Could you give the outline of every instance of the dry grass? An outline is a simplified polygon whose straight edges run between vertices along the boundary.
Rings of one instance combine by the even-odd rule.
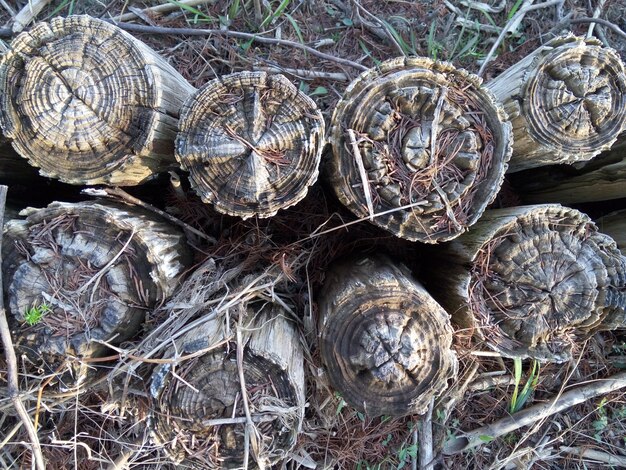
[[[274,219],[242,221],[216,213],[185,189],[166,194],[161,187],[147,187],[142,196],[218,239],[216,246],[196,245],[197,262],[213,258],[218,270],[194,273],[195,303],[213,308],[233,298],[225,284],[263,266],[272,266],[283,280],[262,289],[280,292],[281,298],[301,314],[299,326],[310,353],[307,359],[309,405],[304,428],[287,468],[306,468],[301,462],[317,462],[319,468],[410,468],[415,417],[392,419],[360,416],[328,388],[317,353],[315,292],[323,283],[325,269],[331,260],[358,252],[384,250],[428,277],[427,266],[421,266],[422,249],[365,223],[345,226],[353,217],[318,183],[297,207],[280,212]],[[142,337],[111,352],[121,358],[113,368],[100,367],[101,375],[85,394],[58,394],[46,388],[50,375],[28,371],[27,359],[21,358],[20,384],[24,403],[32,416],[39,409],[38,437],[52,469],[136,468],[175,468],[147,437],[146,424],[148,411],[147,380],[163,348],[158,340],[197,320],[200,311],[181,306],[174,317],[159,309],[148,317]],[[499,32],[489,29],[503,27],[516,2],[507,1],[502,12],[486,14],[453,1],[458,13],[441,1],[360,1],[361,9],[349,1],[291,2],[279,13],[264,10],[266,35],[305,44],[368,67],[403,52],[448,60],[475,73]],[[511,464],[534,469],[602,468],[599,463],[567,454],[562,447],[588,447],[624,456],[626,418],[624,393],[615,393],[600,400],[579,405],[532,430],[523,429],[469,452],[437,459],[448,468],[506,468]],[[304,72],[333,72],[353,80],[359,71],[285,46],[269,46],[222,36],[198,38],[141,34],[141,38],[163,55],[196,87],[222,74],[264,67],[296,70],[287,75],[301,90],[312,95],[327,120],[349,81],[309,75]],[[608,376],[626,366],[626,337],[621,333],[602,333],[580,346],[572,362],[542,368],[539,384],[530,401],[541,402],[575,383]],[[485,73],[487,80],[569,26],[563,15],[592,16],[585,2],[566,0],[562,9],[553,8],[529,13],[515,34],[507,36]],[[444,423],[434,415],[435,433],[444,438],[506,417],[513,386],[499,383],[484,389],[469,389],[454,403]],[[166,27],[226,27],[233,31],[256,32],[260,29],[251,2],[231,0],[195,6],[200,15],[180,8],[162,16],[145,13],[149,22]],[[15,417],[6,390],[6,368],[0,356],[0,468],[29,468],[31,463],[26,434]],[[512,376],[512,361],[476,355],[481,348],[467,331],[457,331],[454,346],[461,362],[460,378],[477,363],[477,378]],[[43,19],[53,14],[86,13],[107,18],[155,3],[147,1],[54,0],[37,18]],[[625,57],[626,42],[607,28],[598,28],[606,41]],[[617,0],[607,0],[603,17],[618,23],[623,12]],[[399,180],[418,194],[423,186],[422,179],[397,173]],[[513,191],[501,192],[497,204],[514,205],[518,200]],[[10,23],[12,15],[0,5],[0,21]],[[470,208],[455,207],[455,217],[460,221]],[[574,32],[585,33],[588,25],[571,25]],[[400,123],[397,138],[412,123]],[[439,173],[439,178],[455,179],[459,175]],[[265,2],[276,12],[280,1]],[[440,146],[449,138],[442,132]],[[176,468],[194,468],[184,463]]]

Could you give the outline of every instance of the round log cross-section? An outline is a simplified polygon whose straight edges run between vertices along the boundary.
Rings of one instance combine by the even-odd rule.
[[[195,468],[241,468],[246,458],[245,449],[250,449],[250,464],[254,459],[260,468],[269,468],[285,458],[294,445],[302,424],[305,403],[303,351],[296,327],[284,317],[286,312],[277,306],[270,306],[264,300],[260,310],[250,303],[243,310],[248,312],[242,326],[241,349],[234,341],[225,344],[232,331],[225,327],[224,317],[213,317],[187,333],[164,355],[173,357],[183,354],[197,357],[175,365],[167,364],[157,367],[152,376],[150,390],[153,410],[149,424],[153,439],[160,444],[170,459],[177,463],[185,462]],[[246,395],[242,397],[242,381]]]
[[[376,224],[403,238],[430,243],[449,240],[461,234],[478,219],[500,188],[511,149],[510,125],[502,108],[477,77],[446,63],[434,62],[425,58],[401,58],[387,61],[357,78],[348,88],[333,115],[330,141],[334,150],[328,175],[340,200],[358,217],[368,217]]]
[[[319,297],[320,321],[320,351],[332,385],[350,405],[370,415],[400,415],[425,412],[430,401],[447,387],[447,381],[455,376],[457,368],[456,356],[451,349],[452,333],[448,315],[412,277],[406,268],[382,257],[372,257],[338,264],[331,268]]]
[[[624,326],[626,303],[626,261],[610,237],[597,232],[597,228],[587,216],[575,210],[555,205],[539,205],[487,211],[473,230],[455,240],[440,254],[444,264],[434,263],[433,292],[461,326],[470,328],[493,349],[507,356],[562,362],[569,359],[576,338],[584,338],[596,331]]]
[[[315,103],[281,75],[269,75],[264,72],[240,72],[211,81],[186,102],[181,114],[181,128],[176,145],[176,155],[183,168],[190,172],[191,184],[204,202],[211,203],[222,213],[247,218],[252,216],[267,217],[275,215],[278,210],[289,207],[300,201],[317,178],[323,144],[324,124],[323,118]]]
[[[510,172],[546,165],[589,160],[612,145],[626,124],[626,79],[624,65],[616,51],[605,47],[595,38],[585,39],[570,35],[550,41],[486,84],[504,105],[513,125],[514,140],[513,153],[509,166]]]
[[[17,349],[38,366],[59,374],[61,388],[75,388],[85,381],[90,364],[79,359],[102,356],[108,350],[100,341],[116,345],[130,338],[138,332],[147,311],[172,293],[178,275],[190,261],[182,233],[177,229],[136,208],[91,202],[73,204],[54,203],[43,209],[30,209],[25,220],[7,221],[2,246],[2,265],[5,301],[9,314],[9,321]]]
[[[72,184],[136,185],[175,162],[174,147],[179,111],[184,101],[195,89],[163,59],[140,41],[111,24],[86,16],[73,16],[39,24],[14,39],[9,50],[0,60],[0,125],[6,137],[10,139],[15,149],[44,175]]]

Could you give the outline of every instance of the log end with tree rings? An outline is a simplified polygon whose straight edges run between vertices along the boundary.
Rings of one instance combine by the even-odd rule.
[[[587,39],[570,34],[555,39],[542,46],[534,53],[519,62],[487,85],[504,104],[513,124],[514,140],[513,154],[508,171],[516,171],[551,164],[590,160],[601,152],[610,148],[626,125],[626,79],[624,65],[616,51],[602,46],[601,42],[593,38]]]
[[[472,257],[466,299],[471,318],[468,326],[474,326],[489,346],[507,356],[562,362],[570,358],[576,341],[600,330],[624,327],[624,312],[626,308],[626,261],[610,237],[597,232],[597,228],[587,216],[575,210],[556,205],[541,205],[488,211],[475,230],[454,241],[456,251],[469,250]]]
[[[395,264],[385,257],[366,257],[353,261],[345,261],[332,267],[327,274],[326,282],[319,295],[320,325],[320,352],[331,383],[347,403],[369,415],[402,415],[425,412],[431,400],[446,390],[448,381],[457,375],[457,359],[451,348],[452,332],[448,314],[412,277],[404,266]]]
[[[12,40],[10,49],[0,60],[0,126],[16,150],[44,175],[72,184],[136,185],[175,162],[174,147],[180,108],[185,100],[195,89],[163,59],[141,42],[112,24],[86,16],[73,16],[39,24]]]
[[[330,136],[333,152],[329,172],[329,178],[341,202],[359,217],[369,217],[377,225],[402,238],[429,243],[435,243],[452,239],[461,234],[477,220],[499,190],[511,151],[511,127],[505,112],[489,90],[482,86],[479,78],[449,64],[422,58],[399,58],[387,61],[361,75],[349,87],[334,111]]]
[[[196,468],[241,468],[245,457],[245,450],[249,448],[250,466],[254,462],[261,468],[269,468],[284,459],[293,448],[301,428],[305,406],[303,349],[297,329],[286,317],[287,313],[281,307],[270,305],[264,300],[260,310],[249,302],[243,310],[249,309],[242,327],[242,364],[238,365],[238,350],[233,331],[237,326],[225,327],[224,317],[213,317],[188,332],[165,353],[165,357],[196,356],[177,363],[159,365],[153,373],[150,386],[151,410],[149,425],[153,440],[163,448],[168,457],[177,464],[184,463]],[[240,370],[243,374],[246,396],[242,397]]]
[[[309,188],[317,179],[324,139],[324,120],[315,103],[281,75],[271,75],[264,72],[239,72],[211,81],[187,101],[181,113],[181,128],[176,143],[176,156],[182,167],[190,173],[190,182],[203,201],[214,205],[219,212],[245,218],[254,216],[267,217],[275,215],[278,210],[292,206],[304,198]]]
[[[191,261],[182,232],[154,216],[136,208],[108,203],[85,202],[76,204],[54,203],[43,209],[27,209],[26,219],[7,221],[2,246],[2,265],[5,303],[16,348],[39,368],[58,374],[61,389],[74,389],[88,379],[89,359],[111,354],[103,342],[116,345],[131,338],[138,332],[148,311],[172,293],[178,276]]]

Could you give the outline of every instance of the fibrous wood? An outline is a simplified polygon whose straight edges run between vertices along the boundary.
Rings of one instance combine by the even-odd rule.
[[[567,165],[558,165],[521,172],[511,175],[511,182],[524,201],[531,203],[553,202],[568,203],[592,202],[626,198],[626,142],[615,146],[609,151],[603,153],[592,160],[571,166]]]
[[[177,130],[179,110],[183,102],[195,90],[168,63],[140,41],[111,24],[86,16],[73,16],[39,24],[14,39],[9,50],[0,60],[0,125],[6,137],[10,139],[15,149],[44,175],[73,184],[137,185],[174,162],[174,141]]]
[[[181,128],[176,145],[176,155],[183,168],[190,172],[191,184],[204,202],[211,203],[220,212],[245,218],[253,216],[270,217],[280,209],[289,207],[300,201],[317,178],[324,136],[324,122],[321,113],[313,101],[301,92],[282,75],[270,75],[264,72],[240,72],[211,81],[186,102],[181,114]]]
[[[200,326],[188,332],[165,353],[166,358],[214,348],[199,357],[176,365],[168,364],[158,367],[153,373],[150,388],[153,411],[150,418],[150,428],[153,438],[175,463],[184,462],[197,468],[241,468],[244,459],[247,439],[251,458],[261,468],[267,468],[285,458],[294,445],[302,424],[305,403],[303,350],[296,327],[286,317],[286,313],[281,307],[263,302],[245,302],[238,314],[245,315],[241,328],[243,359],[241,364],[246,390],[246,397],[242,398],[239,366],[237,361],[238,347],[234,340],[234,332],[224,315],[210,317]],[[246,436],[247,421],[244,399],[248,405],[251,421],[257,428]]]
[[[568,163],[589,160],[610,147],[624,128],[626,121],[626,80],[623,63],[615,51],[602,46],[601,42],[593,38],[580,38],[570,34],[553,40],[542,46],[486,85],[504,105],[513,125],[514,142],[513,153],[509,166],[509,172],[558,163]]]
[[[12,220],[5,224],[5,233],[2,248],[4,293],[17,349],[38,366],[61,374],[61,388],[72,388],[81,384],[87,377],[88,365],[79,359],[102,356],[107,348],[96,341],[118,344],[134,336],[138,331],[148,310],[168,297],[175,287],[177,277],[191,260],[180,231],[149,214],[135,208],[107,203],[84,202],[75,204],[53,203],[44,209],[27,209],[25,220]],[[42,313],[41,318],[31,324],[27,322],[30,309],[39,309]]]
[[[351,261],[346,261],[332,267],[319,297],[319,313],[320,349],[331,383],[347,402],[354,407],[371,415],[400,415],[426,412],[431,400],[447,388],[447,381],[455,377],[457,369],[456,356],[451,349],[452,333],[448,315],[410,274],[406,268],[384,257],[366,257]]]
[[[371,217],[374,223],[403,238],[430,243],[449,240],[461,234],[477,220],[499,190],[510,154],[511,138],[510,125],[502,108],[477,77],[446,63],[434,62],[425,58],[401,58],[388,61],[358,77],[348,88],[333,115],[330,141],[334,150],[328,174],[340,201],[359,217]]]
[[[626,303],[626,261],[611,238],[598,232],[597,228],[587,216],[575,210],[556,205],[540,205],[487,211],[471,232],[460,237],[439,253],[439,264],[433,262],[432,292],[461,326],[474,329],[476,335],[494,350],[511,357],[529,357],[560,362],[569,359],[576,341],[596,331],[624,327]]]

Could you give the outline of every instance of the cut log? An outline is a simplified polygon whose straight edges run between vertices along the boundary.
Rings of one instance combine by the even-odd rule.
[[[332,385],[350,405],[370,415],[401,415],[426,412],[431,400],[446,389],[448,380],[455,377],[457,370],[456,356],[451,349],[452,333],[449,316],[411,275],[407,268],[381,256],[348,261],[333,266],[327,274],[327,280],[319,296],[319,316],[320,352]]]
[[[453,320],[463,327],[474,329],[475,335],[496,351],[506,356],[561,362],[568,360],[577,340],[597,331],[625,326],[626,292],[626,260],[609,237],[600,233],[589,218],[578,211],[557,205],[537,205],[487,211],[471,231],[454,241],[438,253],[438,262],[432,263],[431,292],[453,316]]]
[[[604,150],[608,150],[626,125],[626,78],[624,74],[624,66],[618,54],[612,49],[603,47],[600,41],[593,38],[584,39],[570,34],[550,41],[486,84],[503,104],[512,122],[514,138],[513,153],[509,166],[509,172],[558,163],[570,163],[589,160]]]
[[[174,147],[179,111],[184,101],[195,89],[163,59],[140,41],[111,24],[86,16],[73,16],[39,24],[14,39],[9,50],[0,60],[0,125],[6,137],[10,139],[15,149],[44,175],[72,184],[136,185],[175,162]]]
[[[573,203],[601,201],[626,198],[626,144],[621,144],[589,161],[574,166],[562,165],[550,166],[522,172],[512,175],[510,180],[513,185],[524,201],[531,203],[555,202],[568,204]]]
[[[606,215],[596,220],[595,222],[601,232],[610,236],[616,243],[619,250],[626,256],[626,210],[619,210]]]
[[[52,203],[47,208],[25,210],[26,219],[6,222],[2,248],[2,262],[5,302],[16,348],[37,366],[60,374],[60,388],[71,389],[80,386],[88,377],[89,364],[80,360],[106,355],[108,349],[97,341],[105,341],[117,345],[135,335],[143,322],[146,312],[171,294],[176,284],[177,277],[191,261],[181,232],[150,214],[135,208],[107,203],[85,202],[76,204]]]
[[[309,186],[316,182],[324,137],[324,123],[322,115],[313,100],[301,92],[282,75],[269,75],[264,72],[240,72],[217,79],[207,84],[186,102],[181,114],[181,130],[176,141],[176,156],[182,167],[189,172],[192,186],[204,202],[213,204],[219,212],[245,218],[253,216],[268,217],[275,215],[278,210],[292,206],[305,197]]]
[[[330,136],[333,152],[328,171],[330,180],[339,199],[358,217],[368,217],[377,225],[402,238],[430,243],[450,240],[462,233],[477,220],[499,190],[511,151],[511,128],[507,116],[490,91],[482,86],[479,78],[449,64],[422,58],[399,58],[384,62],[376,68],[363,73],[349,87],[334,111]]]
[[[303,349],[297,329],[286,317],[287,313],[280,307],[263,301],[248,302],[240,311],[246,316],[240,328],[240,347],[234,341],[223,343],[233,336],[225,316],[210,317],[200,326],[188,332],[164,356],[173,358],[207,349],[211,350],[193,359],[176,364],[165,364],[157,367],[152,376],[150,388],[152,404],[149,425],[153,439],[176,464],[184,463],[193,468],[240,468],[247,459],[246,450],[253,457],[259,468],[269,468],[285,458],[294,445],[302,424],[305,402]],[[247,396],[242,397],[242,376]]]

